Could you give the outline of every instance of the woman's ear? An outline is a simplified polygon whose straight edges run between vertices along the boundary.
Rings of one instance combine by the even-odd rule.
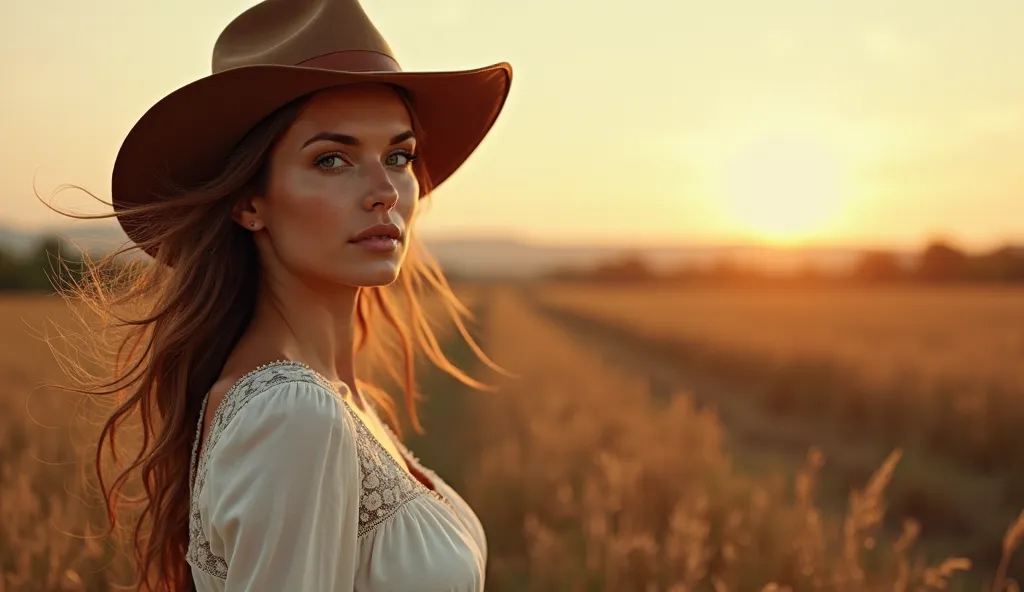
[[[255,231],[263,228],[264,222],[259,212],[257,196],[251,195],[237,200],[232,210],[232,218],[241,226],[249,230]]]

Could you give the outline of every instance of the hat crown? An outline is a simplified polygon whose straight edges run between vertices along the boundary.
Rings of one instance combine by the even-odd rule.
[[[389,69],[400,70],[390,47],[357,0],[264,0],[239,15],[222,31],[214,46],[212,64],[213,73],[243,66],[260,65],[295,66],[314,59],[351,53],[361,55],[376,54],[377,59],[372,61],[393,64]]]

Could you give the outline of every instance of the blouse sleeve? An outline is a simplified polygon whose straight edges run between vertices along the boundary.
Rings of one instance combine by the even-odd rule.
[[[303,382],[291,382],[270,387],[246,402],[225,428],[209,459],[207,485],[210,491],[209,522],[223,545],[224,558],[228,566],[225,592],[295,591],[310,592],[353,590],[357,558],[358,499],[359,473],[353,426],[338,396],[322,387]]]

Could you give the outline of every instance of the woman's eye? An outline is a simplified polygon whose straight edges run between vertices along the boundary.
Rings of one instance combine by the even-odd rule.
[[[316,164],[321,168],[327,170],[340,168],[345,164],[342,158],[337,155],[325,155],[317,159]]]
[[[414,155],[406,152],[397,152],[388,156],[385,162],[387,166],[407,166],[413,162],[416,158]]]

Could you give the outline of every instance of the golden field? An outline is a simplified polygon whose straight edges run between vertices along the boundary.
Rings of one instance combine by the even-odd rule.
[[[1024,393],[1024,375],[1018,362],[1024,357],[1024,289],[1011,287],[983,288],[974,287],[810,288],[739,289],[726,287],[652,288],[593,286],[550,286],[541,291],[544,301],[619,324],[656,339],[699,343],[703,348],[756,356],[778,366],[809,358],[825,358],[854,371],[867,388],[884,388],[899,380],[914,380],[920,389],[938,389],[950,381],[975,391]],[[971,392],[963,392],[965,409],[978,403],[967,399]]]
[[[481,516],[489,535],[489,590],[895,590],[992,589],[1006,563],[972,563],[933,547],[926,558],[915,539],[930,528],[928,519],[900,521],[894,529],[886,521],[888,488],[905,469],[906,453],[893,449],[873,458],[873,471],[835,504],[822,499],[820,476],[833,462],[831,453],[808,446],[801,451],[796,471],[747,470],[729,444],[733,427],[700,399],[708,394],[683,390],[665,396],[652,391],[645,366],[610,364],[608,354],[518,289],[480,288],[469,298],[480,313],[478,334],[483,346],[516,378],[497,377],[472,368],[498,386],[496,392],[470,392],[442,376],[424,376],[426,436],[412,438],[413,449],[465,494]],[[46,344],[28,334],[52,318],[69,323],[64,303],[54,298],[0,298],[0,329],[5,338],[0,363],[6,393],[0,399],[0,591],[105,590],[126,581],[128,565],[114,543],[85,536],[104,522],[93,491],[84,483],[99,409],[59,390],[34,387],[61,377]],[[595,315],[594,301],[628,296],[571,292],[561,288],[540,292],[540,300]],[[1002,521],[998,544],[1008,557],[1024,534],[1024,522]],[[466,348],[453,339],[447,349],[458,363],[469,363]],[[1017,589],[1003,580],[996,589]],[[985,514],[983,506],[967,510]]]
[[[0,591],[108,590],[108,581],[126,573],[128,564],[113,554],[111,545],[93,533],[104,525],[105,515],[91,479],[90,445],[98,429],[100,406],[89,404],[82,396],[42,385],[62,380],[62,374],[41,332],[54,336],[52,321],[63,327],[74,326],[66,305],[58,298],[7,296],[0,299],[0,379],[5,388],[0,400],[0,564],[3,572]]]
[[[896,533],[883,527],[886,486],[900,469],[900,451],[892,451],[869,478],[845,500],[843,513],[831,514],[817,506],[817,473],[829,460],[812,447],[795,475],[749,475],[737,470],[723,446],[725,428],[713,412],[696,408],[691,393],[681,392],[658,402],[639,379],[614,369],[559,326],[537,314],[523,299],[501,292],[488,306],[490,348],[503,366],[520,375],[497,394],[472,397],[473,415],[487,429],[480,463],[469,471],[469,492],[489,528],[497,556],[492,558],[492,581],[503,590],[903,590],[944,589],[944,580],[969,563],[953,556],[927,567],[912,549],[921,524],[907,519]],[[1018,523],[1005,541],[1008,550],[1020,535]],[[991,573],[980,578],[991,583]]]
[[[972,556],[995,560],[1003,524],[1018,511],[1024,497],[1024,444],[1017,435],[1024,424],[1024,368],[1024,289],[1009,287],[773,287],[769,288],[691,287],[628,287],[548,285],[533,295],[548,312],[589,334],[590,342],[617,342],[616,358],[633,356],[631,367],[643,366],[648,375],[668,371],[678,384],[702,384],[695,394],[720,412],[743,451],[799,453],[809,445],[822,446],[834,460],[830,475],[840,491],[858,481],[892,447],[905,449],[908,474],[894,482],[893,505],[899,515],[913,515],[933,525],[926,534],[964,546]]]

